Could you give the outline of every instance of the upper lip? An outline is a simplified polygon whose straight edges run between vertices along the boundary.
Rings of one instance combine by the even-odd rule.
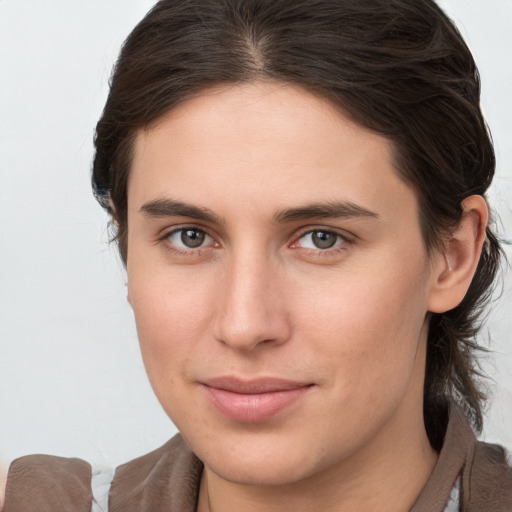
[[[294,389],[311,386],[313,384],[288,380],[280,378],[262,378],[247,380],[243,380],[236,377],[228,376],[223,376],[202,380],[201,384],[214,388],[241,394],[257,394],[289,390]]]

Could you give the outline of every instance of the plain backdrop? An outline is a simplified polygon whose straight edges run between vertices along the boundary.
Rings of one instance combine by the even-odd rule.
[[[78,457],[114,466],[159,446],[176,431],[161,409],[149,386],[140,357],[132,314],[126,299],[125,275],[114,246],[108,244],[107,216],[95,202],[90,191],[90,173],[94,128],[107,94],[110,71],[123,39],[154,2],[147,0],[0,0],[0,457],[4,462],[24,454],[36,452]],[[444,0],[440,2],[457,23],[473,51],[481,72],[483,87],[483,107],[495,141],[498,160],[497,176],[490,198],[501,220],[500,233],[512,239],[512,14],[512,0]],[[508,272],[500,300],[493,306],[488,324],[493,355],[485,361],[492,393],[483,438],[512,447],[512,274]]]

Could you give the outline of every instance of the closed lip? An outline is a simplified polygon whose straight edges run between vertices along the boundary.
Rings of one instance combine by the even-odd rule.
[[[254,394],[259,394],[290,390],[312,386],[314,384],[278,378],[268,377],[246,380],[231,376],[223,376],[203,380],[200,383],[209,387],[234,393],[245,394],[249,395]]]
[[[313,385],[312,384],[277,378],[261,378],[250,380],[246,380],[231,376],[225,376],[205,380],[201,382],[207,399],[214,408],[223,416],[231,420],[246,423],[255,423],[264,422],[277,415],[282,411],[288,408],[301,399]]]

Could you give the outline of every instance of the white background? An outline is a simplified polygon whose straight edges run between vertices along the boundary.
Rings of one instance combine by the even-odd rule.
[[[176,431],[152,395],[140,358],[132,315],[126,300],[125,276],[114,247],[108,244],[107,217],[92,197],[89,183],[94,127],[105,101],[110,69],[125,36],[153,3],[149,0],[0,0],[0,458],[5,462],[24,454],[37,452],[80,457],[114,466],[157,447]],[[456,21],[474,52],[483,80],[483,106],[496,143],[499,171],[490,197],[502,220],[501,232],[512,239],[512,0],[444,0],[440,3]],[[489,324],[494,352],[485,367],[495,382],[484,437],[512,448],[512,276],[509,271],[503,296],[493,309]]]

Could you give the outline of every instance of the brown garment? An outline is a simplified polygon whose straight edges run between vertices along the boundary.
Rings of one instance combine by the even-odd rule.
[[[65,458],[42,455],[31,455],[15,460],[10,466],[8,475],[4,507],[4,512],[83,512],[91,512],[92,493],[90,488],[91,468],[89,464],[79,459],[73,458]]]
[[[450,492],[457,478],[461,474],[461,512],[512,512],[512,469],[508,466],[504,450],[500,446],[477,442],[466,418],[458,407],[452,406],[442,449],[437,463],[424,488],[410,512],[442,512],[448,500]],[[181,436],[177,435],[160,448],[117,468],[111,489],[109,501],[109,512],[195,512],[202,469],[202,464],[186,445]],[[19,458],[11,465],[8,477],[4,512],[90,512],[92,497],[90,487],[91,469],[88,464],[78,459],[65,459],[51,456],[36,455]]]

